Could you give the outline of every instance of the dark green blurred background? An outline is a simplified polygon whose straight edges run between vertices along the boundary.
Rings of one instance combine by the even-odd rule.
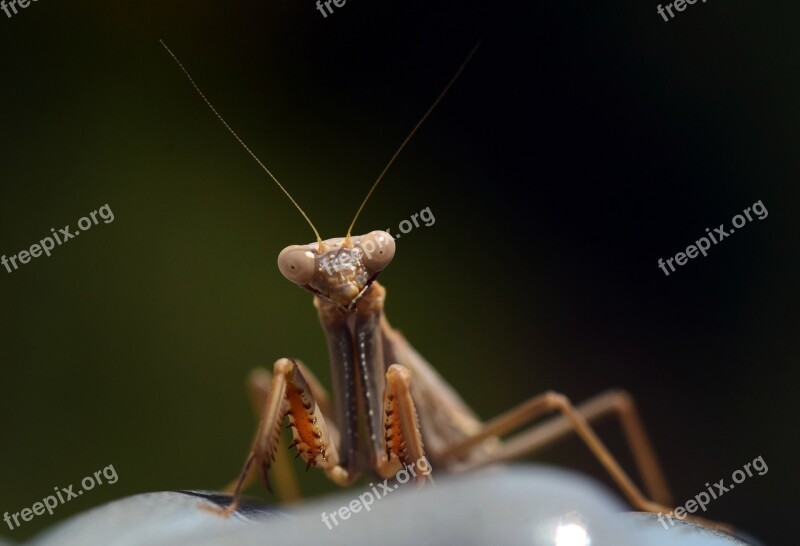
[[[302,218],[210,113],[156,40],[166,40],[230,123],[290,190],[326,237],[341,236],[371,182],[479,37],[484,43],[467,71],[393,168],[357,223],[359,232],[390,227],[429,206],[436,225],[415,230],[399,240],[395,261],[385,274],[388,316],[486,419],[544,389],[562,390],[577,402],[612,386],[625,387],[635,395],[679,504],[761,455],[771,470],[713,502],[706,516],[734,523],[773,544],[786,543],[787,514],[797,503],[797,239],[798,45],[794,4],[732,1],[695,4],[667,24],[656,13],[656,2],[385,2],[378,6],[354,0],[324,19],[309,0],[286,2],[59,2],[40,0],[9,20],[0,12],[0,123],[0,254],[13,255],[107,202],[116,216],[10,274],[0,268],[0,418],[0,512],[15,512],[111,463],[120,478],[12,531],[0,524],[0,535],[19,540],[70,515],[127,495],[153,490],[218,488],[238,473],[256,424],[243,387],[248,371],[283,356],[299,356],[329,383],[325,346],[309,296],[280,277],[275,261],[283,246],[314,240]],[[667,278],[656,265],[760,199],[769,212]],[[534,460],[581,470],[609,484],[602,470],[577,440],[568,440]],[[617,425],[605,422],[598,430],[631,469]],[[301,482],[308,496],[334,490],[317,471]]]

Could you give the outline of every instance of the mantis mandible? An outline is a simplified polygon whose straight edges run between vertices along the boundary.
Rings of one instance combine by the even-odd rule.
[[[311,293],[327,343],[333,381],[333,403],[309,369],[296,359],[282,358],[275,362],[270,380],[260,386],[262,408],[259,426],[242,470],[233,488],[232,502],[221,512],[229,516],[239,507],[242,491],[258,471],[267,487],[285,417],[289,420],[298,454],[308,466],[320,467],[331,481],[345,487],[363,474],[388,478],[410,462],[426,458],[437,471],[458,472],[525,456],[574,432],[594,454],[635,509],[651,512],[669,512],[670,493],[630,394],[615,389],[596,396],[576,407],[562,394],[547,391],[486,422],[482,422],[453,389],[387,320],[383,310],[387,291],[376,279],[395,257],[395,242],[387,232],[377,230],[358,237],[350,234],[364,206],[396,158],[458,78],[479,46],[475,46],[452,78],[398,148],[367,193],[344,237],[323,240],[306,213],[214,108],[176,56],[161,42],[213,113],[290,200],[313,229],[317,242],[286,247],[277,258],[280,271],[288,280]],[[618,418],[645,486],[647,496],[635,484],[593,430],[589,423],[610,414]],[[560,414],[510,436],[506,436],[540,418],[553,413]],[[429,478],[420,472],[415,480],[424,481]]]

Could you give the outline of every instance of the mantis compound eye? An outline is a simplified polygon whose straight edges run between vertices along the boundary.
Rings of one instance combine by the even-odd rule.
[[[395,240],[386,232],[377,230],[361,237],[356,243],[361,251],[361,258],[363,263],[373,274],[382,271],[393,259],[395,252]]]
[[[316,259],[313,253],[305,247],[297,246],[290,246],[281,251],[278,257],[278,266],[282,274],[289,280],[301,286],[306,285],[313,277],[316,271]]]

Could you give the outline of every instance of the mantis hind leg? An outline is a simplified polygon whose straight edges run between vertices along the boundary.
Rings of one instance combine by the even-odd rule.
[[[526,455],[559,439],[571,432],[576,433],[604,467],[635,509],[656,513],[671,513],[669,493],[661,471],[629,395],[623,391],[609,391],[599,395],[575,408],[563,394],[548,392],[534,397],[483,425],[480,431],[454,444],[439,456],[445,459],[456,457],[488,439],[496,439],[529,422],[548,413],[561,412],[560,416],[533,427],[502,442],[485,457],[473,461],[465,469],[493,462],[504,461]],[[589,425],[589,420],[595,420],[607,414],[616,414],[619,418],[650,497],[646,497],[633,482]],[[692,515],[689,519],[713,529],[728,532],[732,530],[731,526]]]
[[[671,497],[662,472],[630,396],[625,391],[606,391],[575,408],[564,395],[549,392],[535,397],[484,424],[479,432],[451,445],[440,456],[446,459],[455,458],[487,439],[500,437],[544,415],[558,411],[561,415],[531,428],[501,442],[484,457],[471,460],[463,469],[494,462],[505,461],[528,455],[574,432],[580,437],[609,473],[632,504],[639,509],[650,511],[657,506],[669,504]],[[655,502],[647,500],[610,453],[588,423],[613,413],[618,417],[648,494]]]

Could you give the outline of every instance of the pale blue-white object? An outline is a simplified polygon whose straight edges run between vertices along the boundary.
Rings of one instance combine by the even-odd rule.
[[[362,485],[300,505],[281,507],[246,506],[227,520],[199,507],[219,499],[212,494],[181,492],[148,493],[122,499],[71,518],[30,541],[27,546],[118,546],[317,545],[438,545],[623,546],[742,546],[754,544],[681,521],[666,530],[653,515],[625,513],[629,508],[606,489],[578,474],[541,466],[498,467],[463,475],[438,477],[434,485],[419,489],[412,484]]]

